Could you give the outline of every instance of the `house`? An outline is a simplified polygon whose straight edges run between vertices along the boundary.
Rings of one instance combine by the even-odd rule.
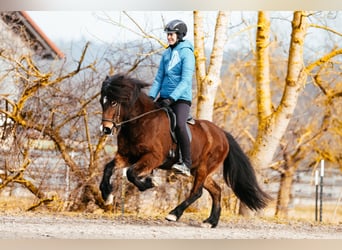
[[[20,61],[20,56],[29,54],[35,61],[44,63],[46,60],[50,61],[56,59],[63,59],[65,56],[61,50],[53,43],[25,11],[0,11],[0,110],[8,110],[8,100],[16,100],[18,93],[18,86],[15,82],[14,78],[15,71],[11,62],[15,60]],[[6,139],[10,129],[11,120],[7,118],[3,112],[0,112],[0,140],[2,141],[2,145],[6,145],[3,140]]]
[[[29,49],[30,50],[43,59],[48,59],[63,58],[64,56],[63,52],[59,50],[57,46],[53,43],[25,11],[8,11],[4,12],[0,12],[0,29],[2,34],[1,37],[0,46],[3,47],[3,43],[9,43],[13,46],[13,42],[21,44],[21,48]],[[4,36],[8,38],[3,40]]]

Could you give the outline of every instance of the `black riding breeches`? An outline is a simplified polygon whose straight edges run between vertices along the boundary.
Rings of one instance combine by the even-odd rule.
[[[191,149],[190,140],[186,127],[186,123],[189,116],[190,111],[190,107],[191,106],[186,103],[182,102],[177,102],[170,106],[174,112],[176,116],[176,134],[182,157],[183,162],[190,168],[192,164],[191,157]]]

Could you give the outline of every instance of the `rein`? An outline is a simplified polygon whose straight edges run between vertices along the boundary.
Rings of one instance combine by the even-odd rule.
[[[143,117],[152,113],[153,113],[157,112],[161,110],[165,110],[165,108],[157,108],[159,109],[155,109],[142,114],[127,120],[120,122],[115,122],[115,120],[113,119],[102,119],[102,121],[105,121],[112,122],[115,128],[117,129],[121,127],[123,125],[139,119]]]

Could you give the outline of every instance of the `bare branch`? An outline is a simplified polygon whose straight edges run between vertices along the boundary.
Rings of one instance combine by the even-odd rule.
[[[330,28],[326,26],[323,26],[315,24],[311,24],[308,26],[312,27],[325,30],[330,32],[339,36],[342,36],[342,33]]]
[[[329,53],[320,58],[314,62],[313,62],[307,66],[306,66],[305,70],[308,72],[310,72],[316,67],[320,66],[325,63],[329,61],[332,58],[338,55],[342,54],[342,48],[340,49],[335,49]]]

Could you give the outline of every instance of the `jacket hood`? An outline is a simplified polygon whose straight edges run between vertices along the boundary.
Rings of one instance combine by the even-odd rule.
[[[192,50],[193,51],[194,51],[194,47],[192,43],[188,40],[184,40],[184,41],[178,43],[176,47],[174,49],[178,50],[184,48],[188,48]]]

